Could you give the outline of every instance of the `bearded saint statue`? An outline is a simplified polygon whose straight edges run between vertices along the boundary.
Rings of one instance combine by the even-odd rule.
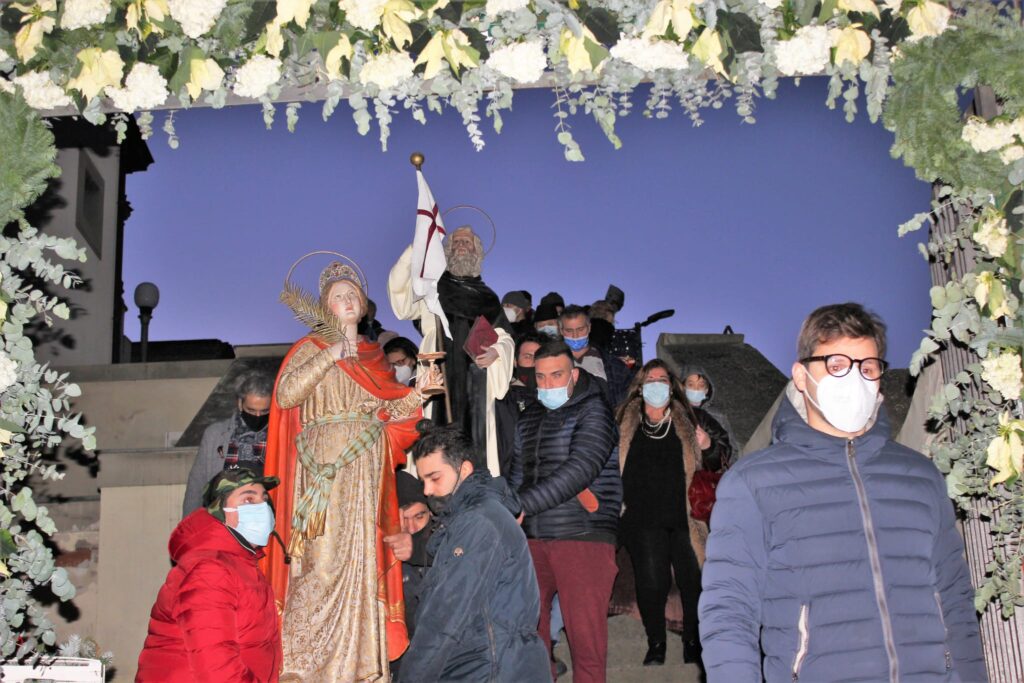
[[[446,336],[423,299],[414,296],[411,283],[412,265],[412,247],[407,248],[391,271],[389,278],[389,298],[396,317],[405,320],[418,320],[423,338],[420,348],[423,353],[441,350],[447,352],[443,365],[451,412],[449,416],[439,415],[440,401],[428,404],[429,417],[440,422],[447,421],[459,426],[472,440],[478,452],[486,453],[486,463],[474,463],[478,467],[486,466],[494,476],[499,476],[497,437],[494,404],[507,393],[514,366],[514,342],[498,296],[484,282],[481,275],[484,252],[482,242],[469,225],[455,229],[443,243],[447,268],[437,282],[438,297],[452,336]],[[463,347],[478,316],[483,316],[497,331],[498,340],[477,357],[471,358]]]
[[[282,613],[283,667],[280,680],[317,682],[390,681],[388,660],[398,659],[409,643],[404,620],[401,565],[382,538],[401,531],[394,473],[416,437],[415,424],[421,415],[419,396],[397,380],[379,345],[356,335],[357,325],[367,309],[367,297],[357,274],[352,267],[334,261],[319,277],[320,302],[310,297],[306,307],[328,318],[313,326],[314,333],[298,341],[287,354],[278,377],[272,401],[265,472],[282,480],[273,497],[277,529],[291,558],[288,566],[280,546],[271,543],[264,563]],[[323,330],[335,332],[325,340]]]

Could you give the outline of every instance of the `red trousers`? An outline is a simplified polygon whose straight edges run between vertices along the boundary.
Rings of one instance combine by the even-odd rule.
[[[558,593],[572,660],[572,674],[574,683],[605,683],[606,677],[608,608],[617,571],[614,545],[600,542],[563,540],[530,540],[528,542],[537,575],[541,604],[540,610],[539,635],[550,651],[551,644],[550,623],[551,606],[554,595]]]

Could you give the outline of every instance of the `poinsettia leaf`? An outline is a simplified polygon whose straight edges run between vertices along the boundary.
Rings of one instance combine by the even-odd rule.
[[[338,31],[321,31],[313,34],[311,38],[315,48],[323,58],[326,58],[327,54],[337,45],[342,33]]]
[[[416,59],[432,38],[432,35],[425,21],[419,21],[408,24],[413,37],[412,43],[406,48],[411,57]]]
[[[620,30],[614,14],[603,8],[597,8],[581,3],[577,14],[582,23],[592,32],[599,42],[609,47],[614,46],[619,38]]]
[[[183,49],[179,56],[176,70],[168,84],[168,89],[173,93],[178,93],[189,81],[191,77],[191,61],[194,59],[204,59],[206,56],[202,50],[194,46],[188,46]]]
[[[730,46],[735,53],[754,52],[763,52],[760,34],[760,29],[749,15],[741,13],[729,13],[719,9],[717,16],[724,48],[726,37]]]
[[[484,36],[479,30],[470,28],[464,28],[463,31],[472,47],[478,54],[478,61],[485,60],[489,57],[489,53],[486,40]]]
[[[459,25],[464,9],[464,3],[456,1],[450,2],[443,8],[437,11],[436,15],[456,25]]]
[[[17,552],[18,548],[11,533],[6,529],[0,529],[0,558],[5,558]]]

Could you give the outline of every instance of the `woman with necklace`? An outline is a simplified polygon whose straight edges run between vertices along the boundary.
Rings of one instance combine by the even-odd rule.
[[[623,478],[624,508],[619,530],[633,563],[637,602],[648,640],[648,648],[643,665],[661,665],[665,662],[666,644],[665,608],[673,573],[683,602],[684,662],[700,664],[700,649],[697,624],[697,606],[701,585],[700,568],[704,560],[704,547],[708,532],[707,525],[692,518],[687,497],[687,486],[696,471],[705,468],[717,469],[721,463],[701,462],[699,441],[708,437],[696,428],[683,386],[663,361],[656,359],[646,363],[630,386],[627,399],[616,412],[620,431],[620,470]]]

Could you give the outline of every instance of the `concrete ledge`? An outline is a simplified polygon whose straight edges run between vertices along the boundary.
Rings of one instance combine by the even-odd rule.
[[[106,451],[99,453],[100,467],[98,477],[98,485],[101,490],[105,488],[135,486],[159,486],[185,484],[191,467],[197,452],[197,448],[173,448],[169,449]]]
[[[70,380],[79,383],[88,382],[119,381],[221,377],[233,363],[235,359],[219,359],[144,363],[130,363],[99,365],[85,365],[61,367],[54,368],[61,372],[70,372]]]
[[[664,347],[672,345],[722,344],[740,344],[744,343],[744,334],[728,334],[704,333],[692,334],[670,333],[663,333],[658,336],[657,347],[660,356],[660,350]]]

